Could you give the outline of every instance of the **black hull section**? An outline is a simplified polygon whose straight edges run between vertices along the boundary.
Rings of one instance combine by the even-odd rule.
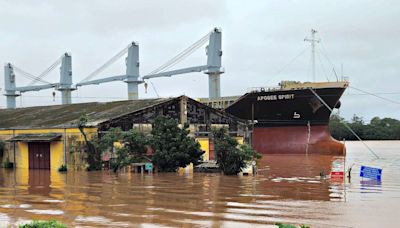
[[[263,91],[248,93],[244,95],[233,104],[224,110],[227,112],[244,120],[255,120],[255,127],[267,127],[290,126],[324,125],[328,125],[331,112],[322,103],[309,89],[294,89],[292,90]],[[340,88],[315,88],[313,89],[332,109],[339,106],[340,104],[339,100],[346,88],[338,87]]]

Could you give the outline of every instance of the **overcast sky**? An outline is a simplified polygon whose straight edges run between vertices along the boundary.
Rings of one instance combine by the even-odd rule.
[[[303,41],[313,27],[321,41],[317,48],[317,81],[336,80],[331,68],[335,67],[337,74],[341,76],[341,64],[343,64],[344,74],[353,86],[400,102],[400,1],[394,1],[223,1],[211,0],[127,1],[11,1],[1,0],[0,5],[0,62],[5,63],[9,62],[37,76],[66,51],[72,54],[74,83],[84,78],[132,41],[140,42],[140,71],[143,76],[162,64],[199,39],[214,27],[222,27],[223,57],[222,95],[241,95],[251,87],[274,86],[282,80],[311,81],[310,53],[309,48],[291,64],[287,64],[310,45]],[[375,116],[400,118],[399,105],[366,95],[350,88],[342,99],[341,115],[348,119],[354,114],[363,116],[366,121]],[[208,78],[203,72],[150,80],[161,97],[184,95],[192,97],[208,97]],[[96,86],[87,86],[73,92],[73,102],[109,101],[127,99],[127,85],[121,81]],[[17,107],[60,104],[60,94],[57,90],[55,102],[51,90],[25,93],[17,99]],[[205,50],[201,48],[175,68],[206,64]],[[121,59],[96,78],[125,73],[124,58]],[[140,87],[140,98],[158,97],[150,84],[146,94],[143,83]],[[44,79],[51,82],[59,82],[58,68]],[[17,86],[27,85],[30,81],[17,74]],[[3,95],[0,101],[0,107],[5,108],[6,100]],[[2,72],[0,87],[4,89],[4,77]]]

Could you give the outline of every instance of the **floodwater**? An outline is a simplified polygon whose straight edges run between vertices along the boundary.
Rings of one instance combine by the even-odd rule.
[[[359,142],[347,142],[347,156],[343,165],[347,168],[352,167],[351,178],[344,181],[339,179],[333,180],[322,176],[330,173],[332,166],[337,167],[338,157],[324,156],[265,155],[259,166],[259,173],[256,177],[248,176],[225,176],[218,174],[185,174],[181,175],[173,173],[146,175],[128,173],[114,174],[107,171],[91,172],[69,172],[65,174],[41,170],[12,170],[0,169],[0,227],[14,226],[35,219],[57,219],[70,226],[83,227],[244,227],[267,227],[279,222],[310,225],[314,227],[397,227],[400,223],[400,141],[371,141],[367,143],[381,159],[375,160],[372,154]],[[382,182],[359,178],[360,164],[383,168]]]

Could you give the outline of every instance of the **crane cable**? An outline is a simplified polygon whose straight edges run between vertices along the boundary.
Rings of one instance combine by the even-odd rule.
[[[94,77],[96,76],[103,71],[109,66],[115,62],[125,54],[126,54],[128,50],[132,45],[133,44],[129,44],[128,46],[123,49],[107,61],[101,66],[93,72],[79,82],[82,82],[80,83],[88,81]]]
[[[46,84],[51,84],[51,83],[44,80],[25,71],[19,68],[14,65],[11,64],[12,68],[22,76],[28,79],[32,80],[36,80]]]
[[[47,75],[59,65],[61,64],[62,58],[64,55],[60,57],[56,60],[56,61],[40,74],[38,77],[33,80],[28,84],[29,86],[33,85],[39,81]]]
[[[197,50],[206,43],[209,39],[211,32],[209,32],[204,36],[187,48],[171,59],[159,67],[147,74],[148,75],[159,73],[163,71],[168,69],[177,64],[183,60],[188,56],[192,54],[193,52]]]

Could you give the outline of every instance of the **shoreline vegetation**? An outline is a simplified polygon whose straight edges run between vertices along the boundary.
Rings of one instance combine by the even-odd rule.
[[[375,117],[368,123],[363,120],[363,118],[356,115],[354,115],[350,121],[346,120],[335,114],[331,116],[329,126],[331,133],[332,137],[338,140],[357,140],[357,138],[348,130],[344,124],[345,123],[363,140],[400,140],[400,121],[396,119],[390,118],[385,118]]]

